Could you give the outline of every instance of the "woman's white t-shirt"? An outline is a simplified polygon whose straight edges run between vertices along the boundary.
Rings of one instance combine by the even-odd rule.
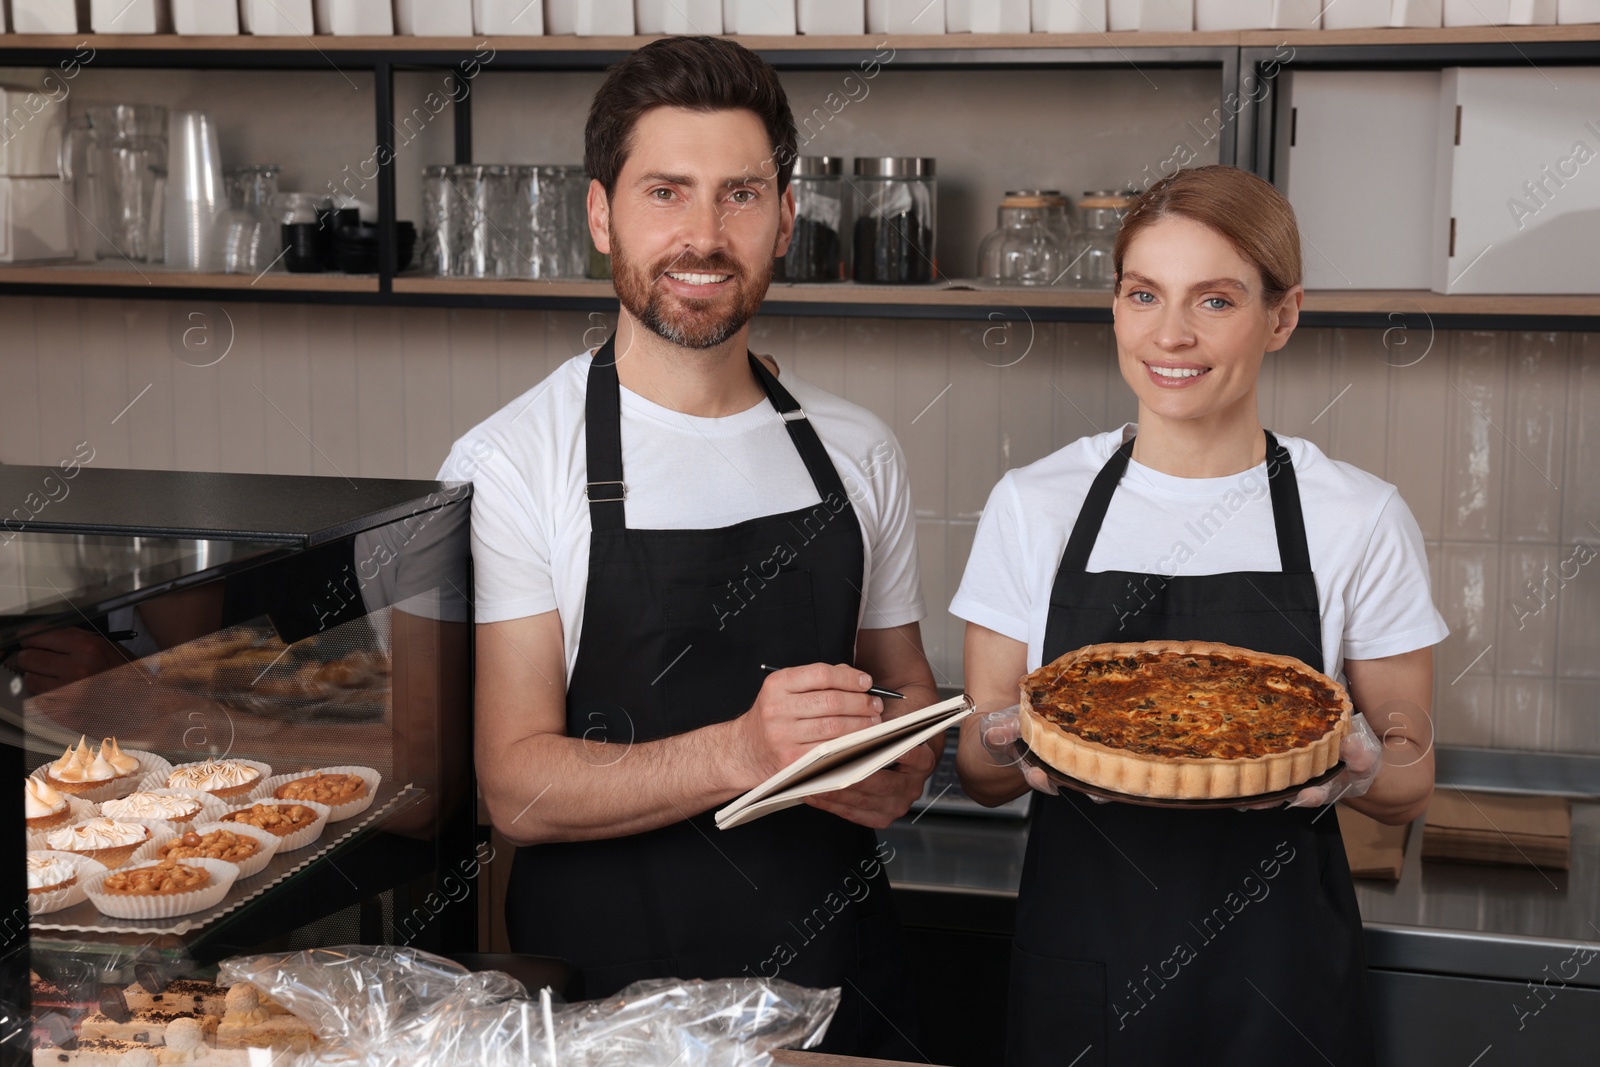
[[[566,362],[549,377],[458,439],[440,473],[440,480],[473,482],[472,533],[476,621],[494,623],[560,609],[569,678],[576,661],[586,593],[591,525],[586,494],[585,396],[591,356],[585,353]],[[664,407],[624,387],[620,391],[626,523],[630,529],[710,529],[818,505],[822,500],[790,437],[785,422],[766,398],[747,410],[721,418],[695,417]],[[903,453],[889,428],[870,412],[802,381],[780,367],[780,381],[802,407],[840,476],[861,528],[866,561],[859,628],[888,628],[920,620],[924,615],[908,475]]]
[[[1308,440],[1277,435],[1290,456],[1298,486],[1321,612],[1324,671],[1341,680],[1343,660],[1381,658],[1437,644],[1449,631],[1431,599],[1428,566],[1419,527],[1395,487],[1351,465],[1330,459]],[[991,492],[977,529],[969,561],[950,610],[955,615],[1026,644],[1028,669],[1041,665],[1050,593],[1063,551],[1095,475],[1136,428],[1131,423],[1119,430],[1083,438],[1030,465],[1009,471]],[[1281,569],[1265,463],[1235,476],[1193,479],[1168,476],[1131,460],[1111,502],[1086,567],[1089,572],[1118,570],[1170,577]]]

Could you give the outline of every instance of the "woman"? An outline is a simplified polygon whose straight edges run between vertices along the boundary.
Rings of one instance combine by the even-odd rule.
[[[1375,1052],[1366,1002],[1360,920],[1336,819],[1324,815],[1334,799],[1389,824],[1409,821],[1424,811],[1433,786],[1430,725],[1431,649],[1448,631],[1431,602],[1421,532],[1392,485],[1326,456],[1308,441],[1265,432],[1257,416],[1257,381],[1264,354],[1282,349],[1296,328],[1302,296],[1298,231],[1291,207],[1269,183],[1233,167],[1213,166],[1181,172],[1152,186],[1126,216],[1115,247],[1114,327],[1121,373],[1138,399],[1138,423],[1078,441],[1004,477],[990,496],[952,612],[966,620],[966,688],[988,713],[964,725],[958,767],[967,793],[995,805],[1033,788],[1054,794],[1048,779],[1016,759],[1018,678],[1083,645],[1113,641],[1206,639],[1297,658],[1346,682],[1359,713],[1340,753],[1347,768],[1325,785],[1301,791],[1290,805],[1199,811],[1097,803],[1072,790],[1036,799],[1020,893],[1011,978],[1008,1059],[1010,1064],[1371,1063]]]

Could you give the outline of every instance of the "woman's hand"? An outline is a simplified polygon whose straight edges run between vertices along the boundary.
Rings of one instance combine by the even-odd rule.
[[[1031,789],[1051,795],[1058,795],[1059,789],[1043,770],[1027,763],[1022,759],[1020,737],[1020,704],[978,716],[977,735],[983,747],[996,766],[1015,766]]]
[[[1362,714],[1358,713],[1352,719],[1350,731],[1341,743],[1340,756],[1345,765],[1339,773],[1324,783],[1301,790],[1290,803],[1289,807],[1319,807],[1342,800],[1354,799],[1365,795],[1377,777],[1382,766],[1383,748],[1382,744]]]

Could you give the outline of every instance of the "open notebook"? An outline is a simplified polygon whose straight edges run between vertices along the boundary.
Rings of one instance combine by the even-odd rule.
[[[849,787],[892,763],[918,745],[937,736],[972,713],[973,705],[968,697],[960,695],[818,745],[772,777],[716,812],[715,819],[719,829],[729,829],[802,802],[805,797]]]

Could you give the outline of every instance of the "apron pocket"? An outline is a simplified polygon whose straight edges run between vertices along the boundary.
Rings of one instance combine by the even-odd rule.
[[[1065,959],[1038,955],[1014,943],[1012,951],[1007,1032],[1006,1064],[1011,1067],[1093,1067],[1107,1063],[1106,966],[1098,962]]]

